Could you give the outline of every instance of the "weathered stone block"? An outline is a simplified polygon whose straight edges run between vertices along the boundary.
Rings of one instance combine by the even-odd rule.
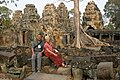
[[[97,69],[97,78],[100,79],[113,79],[114,74],[113,71],[113,62],[102,62],[98,64]]]
[[[58,68],[57,72],[58,74],[67,75],[71,75],[71,68],[65,68],[62,67]]]
[[[83,70],[78,68],[72,68],[72,72],[74,80],[82,80],[83,78]]]
[[[51,67],[52,66],[43,66],[41,72],[53,74],[56,74],[56,69]]]

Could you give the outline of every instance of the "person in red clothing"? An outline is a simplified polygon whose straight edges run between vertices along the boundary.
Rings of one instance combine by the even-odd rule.
[[[44,50],[45,54],[48,58],[52,60],[57,67],[63,66],[65,67],[67,66],[63,63],[62,56],[57,52],[53,49],[53,45],[51,41],[50,43],[50,37],[49,36],[45,36],[45,39],[46,41],[44,45]]]

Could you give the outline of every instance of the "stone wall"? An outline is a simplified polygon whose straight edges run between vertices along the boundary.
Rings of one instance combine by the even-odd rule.
[[[11,47],[14,47],[16,45],[15,42],[16,37],[15,34],[14,30],[8,29],[7,30],[3,30],[1,34],[0,32],[1,36],[0,34],[0,47],[9,47],[7,48]]]

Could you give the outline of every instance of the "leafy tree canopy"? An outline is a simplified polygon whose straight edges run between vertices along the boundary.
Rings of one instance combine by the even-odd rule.
[[[0,3],[1,4],[5,4],[6,5],[10,3],[14,3],[16,7],[17,7],[17,6],[16,2],[20,0],[1,0]]]
[[[111,21],[114,25],[115,23],[115,28],[118,29],[120,29],[120,24],[119,26],[120,22],[120,14],[119,16],[120,12],[120,1],[118,0],[108,0],[108,2],[106,3],[104,11],[105,11],[105,15],[108,19],[109,17]]]
[[[1,18],[7,19],[11,18],[9,17],[11,14],[12,12],[13,11],[8,8],[4,6],[0,6],[0,14]]]
[[[10,27],[11,23],[10,15],[11,15],[12,12],[13,11],[8,8],[4,6],[0,6],[0,29],[5,29]]]

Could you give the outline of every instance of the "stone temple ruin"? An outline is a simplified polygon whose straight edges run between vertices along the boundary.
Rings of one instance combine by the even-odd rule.
[[[53,5],[55,4],[47,4],[44,8],[42,15],[42,19],[37,12],[37,8],[36,10],[35,5],[31,4],[27,4],[24,9],[24,13],[21,12],[23,11],[18,10],[13,14],[12,25],[14,26],[17,39],[16,40],[17,45],[24,46],[31,46],[30,43],[36,39],[36,35],[40,32],[43,32],[45,34],[49,34],[49,36],[51,36],[54,43],[54,45],[55,43],[57,48],[58,46],[63,48],[65,44],[70,44],[69,37],[70,39],[70,35],[67,34],[70,34],[66,32],[70,32],[71,29],[69,23],[70,25],[69,14],[69,13],[66,6],[65,7],[64,3],[60,3],[60,4],[57,8]],[[67,41],[66,39],[67,37]],[[64,42],[63,40],[64,38]]]
[[[102,15],[99,9],[95,3],[94,1],[90,1],[89,3],[88,1],[88,4],[85,9],[85,12],[83,14],[83,23],[82,24],[84,29],[92,28],[95,29],[103,29],[103,22]]]
[[[59,19],[58,24],[59,24],[59,28],[63,30],[62,31],[66,30],[64,31],[70,31],[71,29],[69,23],[69,13],[67,9],[67,8],[64,3],[60,3],[58,7],[57,6],[57,11],[59,15]]]
[[[54,43],[56,46],[57,48],[58,46],[62,48],[65,47],[62,45],[69,44],[69,41],[65,41],[65,39],[63,42],[63,37],[67,37],[67,40],[69,40],[69,36],[67,32],[70,31],[71,27],[70,29],[69,22],[69,14],[67,9],[64,4],[65,3],[60,3],[58,7],[57,8],[56,10],[56,6],[55,8],[54,4],[47,4],[44,9],[42,15],[42,16],[41,20],[42,18],[43,32],[45,32],[45,34],[49,34],[53,39],[53,41],[56,43]]]
[[[55,46],[60,52],[66,65],[67,64],[68,64],[68,68],[61,68],[55,69],[57,68],[52,68],[53,64],[49,61],[47,57],[43,56],[42,61],[43,59],[42,68],[42,72],[49,73],[61,74],[67,76],[72,76],[74,80],[82,80],[82,79],[86,80],[90,79],[91,80],[104,80],[104,79],[108,80],[112,79],[119,80],[120,78],[119,73],[120,75],[120,53],[119,55],[120,49],[118,45],[118,47],[114,46],[104,46],[93,49],[93,48],[88,49],[82,48],[83,49],[79,49],[72,47],[71,46],[71,45],[73,41],[74,34],[73,34],[75,30],[74,25],[74,17],[70,17],[67,8],[63,2],[56,7],[54,4],[48,4],[45,6],[41,17],[40,17],[34,4],[26,4],[23,12],[20,10],[16,10],[14,14],[13,13],[12,23],[12,27],[11,29],[3,30],[2,35],[0,35],[0,65],[3,72],[4,70],[6,74],[9,73],[13,75],[19,75],[18,77],[21,79],[28,76],[27,73],[30,72],[31,68],[31,62],[30,64],[31,56],[31,42],[35,40],[38,33],[42,32],[44,37],[46,34],[50,36]],[[107,40],[109,39],[113,41],[116,40],[113,38],[117,36],[117,39],[120,39],[118,35],[120,31],[110,31],[104,30],[102,16],[95,2],[91,1],[90,1],[86,7],[85,11],[83,14],[83,28],[86,32],[88,34],[101,40],[103,39]],[[7,55],[11,53],[13,55]]]
[[[15,11],[15,13],[13,15],[13,22],[12,20],[13,24],[12,25],[14,26],[16,34],[17,40],[16,41],[17,45],[24,46],[31,46],[31,41],[35,40],[38,33],[40,32],[41,28],[41,20],[39,14],[37,12],[37,8],[36,10],[35,5],[31,4],[27,4],[24,9],[24,13],[21,12],[23,11]]]

